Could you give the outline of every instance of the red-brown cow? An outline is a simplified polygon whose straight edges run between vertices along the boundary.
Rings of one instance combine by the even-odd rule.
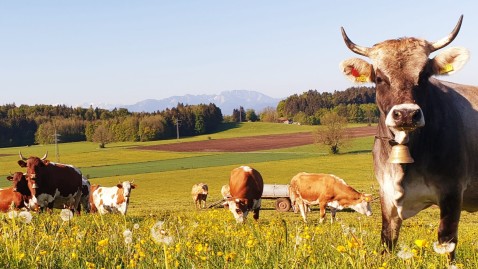
[[[27,184],[27,180],[26,182],[25,175],[21,172],[15,172],[12,176],[7,176],[7,180],[15,182],[18,182],[17,187],[12,187],[6,188],[0,190],[0,212],[6,212],[12,209],[18,209],[23,208],[27,205],[25,203],[31,198],[31,194],[28,189]],[[26,195],[24,195],[17,191],[17,188],[26,190],[25,191]]]
[[[41,209],[46,208],[49,210],[56,208],[62,209],[67,208],[73,211],[77,210],[82,196],[82,176],[80,171],[70,165],[52,163],[46,160],[47,153],[43,158],[34,157],[24,158],[20,151],[20,156],[21,160],[18,161],[19,166],[27,168],[26,177],[32,197],[29,203],[30,208],[35,209]]]
[[[306,214],[309,205],[320,205],[320,224],[325,220],[325,210],[327,206],[331,209],[332,223],[335,219],[336,210],[341,210],[346,207],[350,208],[360,213],[369,216],[372,214],[370,204],[372,199],[371,195],[360,193],[345,183],[345,181],[333,175],[327,174],[306,173],[302,172],[293,177],[290,184],[290,195],[293,202],[300,210],[302,217],[306,223]]]
[[[246,218],[249,211],[253,211],[253,216],[256,221],[259,217],[259,212],[261,205],[261,198],[264,186],[261,174],[256,170],[247,166],[242,166],[232,170],[229,182],[230,192],[231,197],[226,199],[226,205],[233,214],[238,223],[242,223]]]

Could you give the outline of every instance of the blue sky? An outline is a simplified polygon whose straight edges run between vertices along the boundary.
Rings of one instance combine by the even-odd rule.
[[[353,42],[366,46],[388,39],[406,36],[413,36],[435,41],[447,35],[454,27],[460,15],[464,14],[464,21],[459,35],[450,46],[462,46],[470,49],[471,57],[464,69],[445,80],[468,84],[478,84],[478,59],[473,56],[478,53],[478,1],[285,1],[281,0],[263,1],[107,1],[0,1],[0,104],[64,104],[75,106],[87,103],[132,104],[147,99],[160,99],[172,96],[191,94],[215,94],[231,90],[254,90],[273,97],[282,98],[314,89],[322,91],[344,90],[353,85],[343,77],[338,67],[339,62],[349,57],[359,57],[347,49],[340,34],[340,26],[344,27]]]

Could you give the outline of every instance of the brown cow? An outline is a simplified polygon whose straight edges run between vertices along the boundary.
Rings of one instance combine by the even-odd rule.
[[[208,188],[207,184],[203,183],[198,183],[193,185],[191,192],[192,198],[196,208],[205,208],[206,206],[206,201],[208,193]]]
[[[90,208],[90,213],[94,213],[98,212],[98,210],[95,205],[93,197],[93,193],[101,186],[98,184],[92,184],[90,188],[89,202]]]
[[[22,172],[15,172],[12,176],[7,176],[7,180],[14,182],[18,182],[16,187],[11,187],[0,190],[0,212],[6,212],[12,209],[17,209],[24,208],[28,202],[31,197],[31,194],[27,186],[27,182],[25,176]],[[16,189],[20,189],[24,190],[25,195],[24,195]]]
[[[82,176],[80,171],[71,165],[59,164],[47,161],[46,159],[47,153],[43,158],[35,157],[24,158],[20,151],[19,155],[21,159],[17,163],[22,167],[27,167],[26,177],[32,197],[29,203],[30,208],[35,209],[41,209],[46,208],[51,211],[54,207],[61,209],[68,208],[74,211],[78,209],[82,194]]]
[[[225,204],[233,214],[238,223],[242,223],[246,218],[249,211],[253,211],[253,216],[256,221],[259,217],[259,212],[261,205],[261,198],[264,186],[262,176],[257,170],[247,166],[242,166],[232,170],[231,173],[229,183],[231,197],[227,198]]]
[[[341,71],[349,78],[356,82],[371,82],[375,84],[376,92],[376,102],[380,115],[373,151],[374,170],[380,189],[382,220],[381,243],[390,250],[396,246],[403,220],[413,217],[421,211],[435,204],[440,208],[440,222],[438,230],[438,243],[443,244],[458,243],[458,228],[462,209],[473,213],[478,210],[478,87],[447,82],[435,78],[435,76],[447,76],[460,70],[469,58],[469,50],[459,47],[450,47],[430,57],[434,53],[450,44],[458,34],[464,17],[460,18],[453,31],[442,39],[432,42],[419,38],[407,37],[382,41],[370,47],[360,46],[352,42],[342,28],[342,35],[347,47],[355,53],[369,58],[370,62],[360,58],[353,58],[343,61],[340,65]],[[409,149],[410,157],[404,158],[392,158],[392,145],[396,149]],[[455,249],[450,255],[452,261],[455,256]]]
[[[324,222],[326,213],[325,210],[328,205],[332,215],[331,219],[332,223],[335,219],[336,211],[348,207],[362,214],[369,216],[372,214],[370,204],[372,195],[360,193],[345,183],[345,181],[333,175],[327,174],[308,173],[302,172],[293,177],[290,184],[290,195],[296,207],[298,207],[305,222],[307,222],[306,216],[307,210],[310,205],[320,205],[320,223]]]

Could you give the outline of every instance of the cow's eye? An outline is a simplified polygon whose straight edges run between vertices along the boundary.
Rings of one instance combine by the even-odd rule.
[[[383,82],[383,79],[379,76],[377,76],[376,79],[376,84],[379,84]]]

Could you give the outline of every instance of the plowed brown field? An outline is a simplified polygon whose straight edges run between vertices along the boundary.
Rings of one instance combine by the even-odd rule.
[[[314,135],[310,132],[303,132],[303,133],[268,135],[223,139],[188,142],[173,144],[149,146],[144,146],[138,147],[139,149],[184,152],[247,152],[271,149],[285,148],[290,147],[312,144],[314,143]],[[361,137],[374,135],[376,131],[376,126],[368,126],[362,127],[350,128],[348,134],[351,137]]]

